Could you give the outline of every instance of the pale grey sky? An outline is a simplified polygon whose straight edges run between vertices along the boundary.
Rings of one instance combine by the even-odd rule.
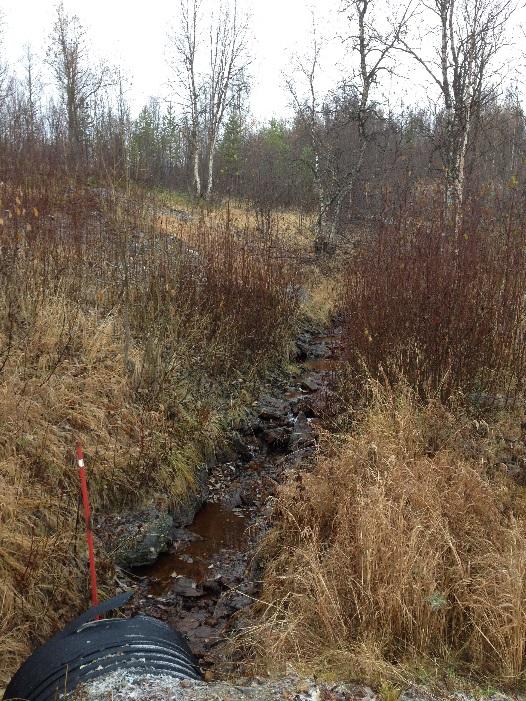
[[[121,66],[131,79],[130,97],[135,106],[144,103],[150,95],[164,95],[169,73],[165,62],[167,32],[177,19],[177,0],[151,0],[144,2],[125,0],[65,0],[65,7],[78,15],[93,41],[94,55],[104,57]],[[290,51],[303,44],[311,26],[310,5],[316,6],[320,15],[335,15],[339,0],[316,0],[308,4],[303,0],[242,0],[250,14],[252,39],[250,47],[254,60],[250,70],[255,81],[250,102],[255,115],[262,120],[286,112],[288,97],[283,88],[282,72],[287,70]],[[25,43],[30,42],[37,53],[44,53],[54,16],[55,0],[0,0],[0,6],[4,15],[4,41],[9,63],[14,64],[23,56]]]
[[[102,57],[122,67],[131,80],[129,95],[132,105],[137,109],[151,96],[166,96],[169,72],[165,61],[167,32],[177,19],[178,0],[151,0],[147,2],[135,0],[65,0],[66,9],[79,15],[93,42],[93,57]],[[291,70],[290,56],[293,51],[303,51],[309,39],[312,22],[311,10],[314,10],[320,24],[320,31],[328,37],[336,35],[344,28],[345,20],[338,14],[339,0],[238,0],[251,15],[251,38],[250,49],[254,59],[250,69],[253,79],[251,106],[254,115],[260,120],[286,115],[289,98],[285,89],[283,75]],[[25,43],[30,43],[37,54],[44,55],[54,16],[55,0],[0,0],[0,7],[4,15],[4,43],[9,62],[14,65],[22,58]],[[415,65],[401,64],[399,75],[384,86],[392,101],[412,103],[426,96],[425,80]],[[322,59],[323,74],[320,86],[321,90],[330,88],[336,79],[341,65],[340,44],[336,41],[326,51]]]

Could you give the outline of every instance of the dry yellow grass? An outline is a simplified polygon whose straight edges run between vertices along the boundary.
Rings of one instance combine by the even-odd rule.
[[[124,371],[123,334],[118,321],[110,315],[102,318],[74,310],[62,296],[47,299],[36,315],[25,345],[13,348],[0,380],[0,681],[6,681],[8,673],[36,641],[45,638],[88,599],[83,554],[78,561],[74,555],[74,537],[78,492],[78,477],[72,458],[76,439],[81,440],[86,450],[93,505],[96,509],[124,503],[142,502],[155,494],[163,494],[168,502],[174,503],[191,485],[193,466],[200,460],[198,442],[192,455],[179,451],[176,460],[171,465],[158,439],[168,431],[161,411],[146,410],[133,401],[131,388]],[[63,347],[62,321],[65,317],[68,322],[71,341],[65,353]],[[209,432],[212,439],[216,430],[205,422],[199,431]],[[83,553],[81,530],[78,549]]]
[[[336,261],[331,270],[322,272],[318,269],[313,270],[311,276],[307,279],[308,287],[308,296],[304,305],[304,311],[307,316],[315,322],[327,328],[332,322],[341,302],[342,288],[343,284],[342,279],[342,273]]]
[[[247,232],[261,231],[264,235],[270,229],[279,245],[285,247],[289,254],[302,255],[311,255],[313,251],[313,216],[294,211],[280,210],[270,212],[267,217],[258,216],[257,212],[246,203],[233,201],[211,209],[197,209],[183,204],[177,203],[183,211],[187,211],[194,218],[191,224],[180,220],[179,216],[167,212],[158,217],[157,222],[160,231],[178,237],[191,245],[195,243],[195,229],[199,222],[204,222],[212,228],[222,224],[228,215],[232,230],[236,232],[241,243],[248,243],[254,235],[246,236]]]
[[[377,684],[383,679],[404,677],[408,668],[425,659],[430,667],[443,664],[460,673],[473,673],[513,685],[523,678],[525,667],[526,611],[526,532],[517,488],[501,472],[488,470],[491,438],[482,441],[469,419],[434,402],[420,403],[405,385],[394,391],[374,387],[372,404],[350,435],[338,441],[333,454],[321,461],[317,468],[284,487],[279,498],[276,528],[266,544],[267,565],[260,609],[254,629],[244,634],[258,665],[277,672],[288,664],[338,678],[361,678]]]
[[[70,210],[60,183],[44,184],[33,193],[4,184],[4,207],[23,199],[26,213],[38,206],[39,215],[30,228],[14,218],[0,230],[0,527],[0,686],[7,681],[19,662],[32,648],[88,603],[86,566],[81,529],[75,557],[75,528],[79,481],[73,460],[74,443],[80,439],[85,448],[93,507],[98,511],[160,501],[170,508],[192,487],[196,468],[207,459],[239,416],[266,369],[284,355],[294,326],[296,300],[288,293],[294,277],[259,250],[251,256],[233,240],[227,224],[218,225],[220,232],[193,222],[187,226],[189,239],[198,239],[199,254],[190,253],[160,237],[149,202],[103,190],[99,196],[88,188],[73,192]],[[104,587],[109,563],[99,562]]]

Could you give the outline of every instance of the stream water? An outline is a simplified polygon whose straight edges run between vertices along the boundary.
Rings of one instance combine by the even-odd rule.
[[[188,578],[199,584],[210,578],[210,566],[213,556],[224,551],[237,551],[246,547],[247,537],[246,533],[247,519],[240,510],[233,510],[221,503],[207,502],[198,512],[192,524],[188,529],[189,538],[187,542],[171,548],[169,552],[162,553],[154,564],[134,569],[134,573],[139,576],[148,578],[148,592],[155,596],[162,596],[169,592],[178,576]]]
[[[341,361],[341,344],[339,330],[335,329],[331,334],[319,335],[304,333],[299,343],[301,374],[290,385],[269,388],[254,406],[253,420],[234,451],[215,466],[210,473],[208,501],[197,514],[192,524],[175,532],[173,546],[152,565],[135,569],[134,576],[138,593],[134,605],[136,610],[164,619],[187,636],[189,643],[204,669],[212,667],[219,674],[225,669],[221,644],[228,632],[240,625],[243,610],[257,598],[260,586],[260,573],[253,557],[256,547],[271,525],[273,499],[281,482],[300,465],[304,466],[317,449],[317,427],[323,416],[330,394],[330,379]]]

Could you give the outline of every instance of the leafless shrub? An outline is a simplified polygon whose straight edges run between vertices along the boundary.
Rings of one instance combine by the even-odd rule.
[[[524,327],[526,292],[526,230],[522,198],[516,190],[510,189],[500,199],[484,205],[478,202],[467,209],[458,236],[453,239],[445,234],[444,220],[437,204],[424,200],[399,208],[392,218],[385,220],[369,235],[363,237],[348,269],[345,301],[346,329],[350,353],[356,358],[360,357],[373,374],[386,373],[390,378],[401,372],[415,387],[432,389],[447,397],[456,388],[514,393],[522,391],[525,365]]]

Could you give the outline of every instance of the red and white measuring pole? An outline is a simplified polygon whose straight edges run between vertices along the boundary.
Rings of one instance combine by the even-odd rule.
[[[80,443],[76,444],[76,459],[79,470],[80,484],[84,513],[86,528],[86,537],[88,549],[91,590],[91,600],[92,606],[98,605],[97,582],[95,563],[93,535],[91,524],[91,510],[89,500],[86,471],[85,467],[83,450]]]

